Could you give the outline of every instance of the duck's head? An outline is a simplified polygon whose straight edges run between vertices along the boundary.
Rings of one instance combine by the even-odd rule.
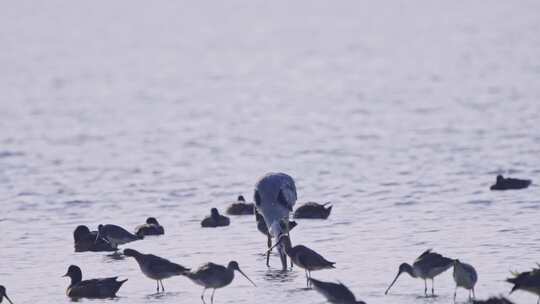
[[[0,285],[0,303],[1,303],[4,297],[8,300],[9,303],[13,304],[13,303],[8,296],[7,296],[5,287],[4,286]]]
[[[244,199],[243,195],[239,195],[237,199],[238,200],[236,201],[245,202],[245,197]]]
[[[81,225],[77,226],[73,233],[75,242],[79,241],[82,238],[90,234],[90,231],[88,227],[84,225]]]
[[[156,218],[152,217],[149,217],[146,219],[146,223],[152,225],[159,225],[159,224]]]
[[[218,208],[212,208],[211,211],[211,217],[214,218],[219,218],[220,215],[217,209]]]
[[[230,270],[235,270],[237,271],[241,274],[249,281],[255,286],[257,285],[240,269],[239,264],[235,261],[230,261],[227,267]]]
[[[70,265],[67,272],[63,277],[70,277],[72,282],[72,285],[81,281],[82,281],[82,272],[80,268],[78,266],[74,265]]]
[[[504,182],[504,177],[501,175],[497,175],[496,179],[496,183],[499,184]]]

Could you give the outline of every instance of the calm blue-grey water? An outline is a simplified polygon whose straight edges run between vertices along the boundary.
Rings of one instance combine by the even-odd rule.
[[[276,256],[269,271],[262,256],[267,242],[257,231],[252,217],[234,217],[230,228],[202,230],[198,223],[214,206],[222,209],[240,193],[251,199],[256,178],[270,171],[285,171],[296,179],[300,201],[332,201],[335,207],[328,221],[300,221],[293,234],[293,242],[310,246],[337,263],[335,270],[312,273],[315,278],[342,281],[367,303],[451,303],[454,287],[450,270],[436,279],[437,298],[423,299],[423,282],[403,276],[388,296],[382,295],[402,262],[411,262],[427,247],[474,265],[479,273],[477,297],[508,293],[510,287],[504,280],[511,270],[527,270],[540,261],[540,187],[540,2],[536,1],[291,1],[65,1],[47,1],[13,1],[0,3],[0,280],[15,303],[70,303],[64,293],[69,281],[62,277],[70,263],[80,265],[86,278],[118,275],[129,280],[114,299],[91,303],[199,303],[200,287],[181,277],[165,280],[166,294],[154,296],[155,282],[143,276],[134,260],[112,260],[102,253],[73,253],[72,230],[79,224],[115,223],[132,229],[148,216],[156,216],[166,228],[166,235],[125,246],[166,257],[190,268],[209,261],[225,264],[234,258],[259,287],[255,288],[240,276],[228,287],[217,291],[215,303],[325,303],[318,293],[306,290],[303,270],[280,275]],[[533,179],[537,184],[524,191],[489,192],[497,173]],[[536,303],[535,296],[518,292],[510,297],[518,303]],[[466,300],[466,291],[459,290],[459,301]]]

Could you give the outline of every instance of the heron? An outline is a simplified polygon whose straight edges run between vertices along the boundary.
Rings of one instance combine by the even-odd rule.
[[[4,286],[0,285],[0,303],[2,303],[4,297],[5,298],[6,298],[9,303],[13,304],[13,303],[7,295],[6,290],[6,288]]]
[[[423,279],[425,284],[425,295],[427,298],[427,280],[432,279],[432,295],[434,295],[434,278],[448,269],[453,266],[453,259],[448,258],[441,255],[428,249],[415,260],[412,266],[406,263],[402,263],[399,268],[399,270],[395,278],[385,292],[386,295],[402,273],[408,273],[411,277]]]
[[[267,226],[270,236],[277,239],[282,235],[289,235],[289,216],[293,209],[295,203],[297,199],[297,195],[295,183],[292,177],[284,173],[268,173],[258,180],[255,186],[254,196],[255,204],[258,213],[262,215]],[[283,270],[287,270],[287,253],[286,255],[284,244],[282,242],[278,248]]]
[[[320,281],[312,278],[310,280],[314,287],[316,291],[322,294],[330,303],[337,304],[366,304],[362,301],[357,301],[354,295],[345,285],[340,282],[339,284],[336,283]]]
[[[473,266],[469,264],[463,263],[456,259],[454,262],[454,266],[453,275],[456,286],[454,294],[454,300],[455,302],[458,286],[469,290],[469,299],[476,298],[474,288],[478,278],[477,272]],[[472,291],[472,297],[470,296]]]
[[[98,233],[96,237],[96,242],[101,237],[111,244],[113,248],[117,249],[119,245],[125,244],[131,242],[142,239],[142,237],[133,234],[121,227],[116,225],[108,224],[104,225],[100,224],[98,227]]]
[[[123,252],[125,256],[134,257],[144,275],[151,279],[156,280],[157,286],[157,291],[159,294],[159,286],[160,282],[163,293],[165,291],[162,280],[172,277],[172,276],[183,275],[190,270],[178,264],[171,262],[168,260],[161,257],[150,254],[144,254],[132,249],[125,249]]]
[[[195,283],[204,287],[203,291],[201,295],[201,299],[205,304],[204,294],[207,289],[213,289],[211,297],[211,303],[213,303],[214,296],[216,289],[224,287],[230,284],[234,278],[234,271],[236,270],[255,286],[257,285],[245,274],[241,271],[237,262],[235,261],[230,261],[227,267],[212,263],[208,263],[203,265],[195,271],[185,273],[185,275]]]
[[[70,265],[64,277],[70,277],[71,282],[66,291],[67,296],[71,298],[113,298],[121,287],[127,280],[127,279],[120,281],[117,280],[118,277],[113,277],[98,279],[82,280],[82,271],[77,265]]]
[[[513,288],[511,289],[510,294],[517,290],[522,290],[527,291],[536,295],[539,297],[537,303],[540,304],[540,264],[538,264],[539,267],[534,269],[530,271],[520,273],[516,272],[513,272],[514,278],[508,278],[507,282],[514,284]]]
[[[142,238],[142,237],[150,235],[162,235],[164,234],[164,230],[163,226],[160,225],[156,218],[152,217],[148,217],[145,224],[136,227],[135,232],[136,235]]]

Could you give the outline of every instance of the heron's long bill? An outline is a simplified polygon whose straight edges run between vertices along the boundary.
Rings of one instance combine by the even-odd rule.
[[[237,269],[240,274],[241,274],[256,287],[256,284],[244,273],[239,269]]]
[[[397,280],[400,275],[403,272],[398,272],[398,273],[390,285],[385,292],[385,296],[386,295]]]
[[[4,294],[4,296],[8,301],[9,303],[13,304],[13,303],[7,295],[8,294]]]

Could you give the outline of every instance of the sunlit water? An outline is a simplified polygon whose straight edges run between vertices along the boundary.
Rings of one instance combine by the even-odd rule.
[[[257,284],[256,289],[239,275],[229,287],[216,291],[216,303],[325,303],[315,291],[305,289],[304,273],[297,268],[285,274],[279,272],[279,259],[273,255],[271,270],[264,265],[265,237],[258,233],[252,217],[233,217],[230,228],[201,230],[199,222],[214,206],[222,209],[240,193],[251,199],[256,178],[269,171],[285,171],[296,179],[300,201],[333,201],[334,210],[328,221],[300,220],[292,236],[293,243],[308,245],[336,263],[336,270],[313,272],[314,278],[342,281],[367,303],[451,303],[454,286],[450,270],[436,279],[437,298],[423,299],[423,282],[403,276],[387,296],[382,295],[402,262],[411,262],[427,247],[474,265],[479,274],[477,297],[508,293],[510,287],[504,280],[511,270],[526,270],[540,262],[540,190],[536,184],[524,191],[492,192],[488,190],[497,173],[540,180],[540,2],[536,1],[255,1],[100,1],[13,1],[0,4],[0,280],[15,303],[69,303],[64,293],[69,281],[61,277],[71,263],[81,266],[85,278],[117,276],[128,279],[115,303],[198,303],[202,288],[180,276],[165,281],[166,294],[155,296],[155,282],[143,276],[133,259],[115,260],[102,253],[73,253],[72,230],[79,224],[114,223],[132,229],[150,215],[158,218],[166,228],[166,235],[125,246],[162,256],[192,268],[208,261],[225,264],[233,258]],[[536,297],[519,292],[510,297],[518,303],[536,303]],[[459,300],[466,300],[466,292],[460,289]]]

